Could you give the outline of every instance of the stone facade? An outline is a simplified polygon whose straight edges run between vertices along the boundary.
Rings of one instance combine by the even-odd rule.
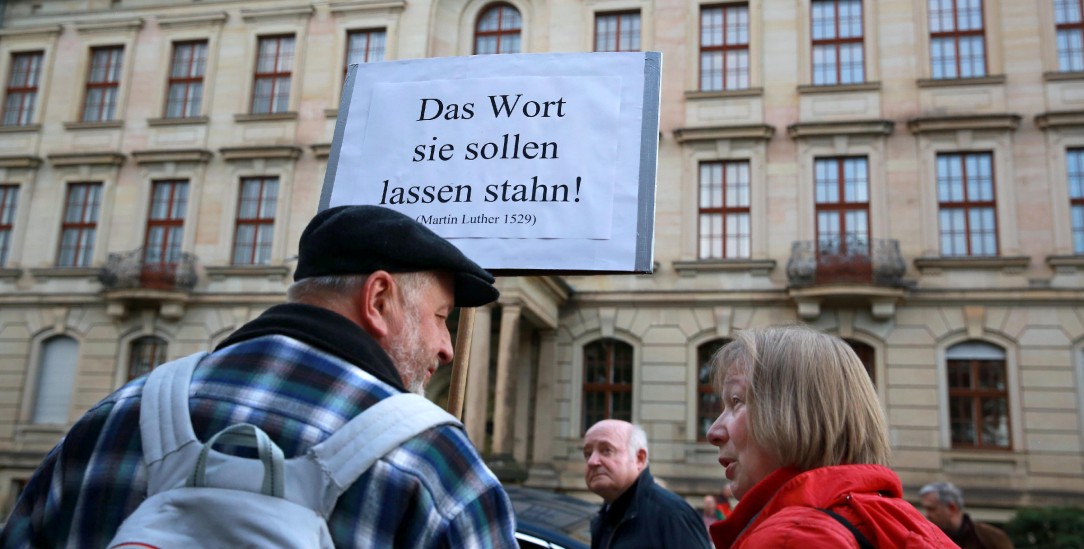
[[[1073,243],[1069,165],[1084,143],[1084,72],[1060,68],[1053,1],[984,0],[984,71],[966,79],[933,75],[927,3],[898,0],[861,3],[863,77],[856,83],[814,86],[812,15],[818,1],[697,2],[686,0],[507,0],[522,16],[522,52],[592,51],[598,14],[639,12],[639,48],[664,53],[653,275],[502,278],[499,304],[479,309],[475,324],[464,419],[470,434],[505,478],[584,495],[580,446],[584,412],[585,348],[601,339],[631,347],[631,417],[648,429],[653,473],[690,500],[719,488],[723,476],[713,447],[697,439],[698,348],[743,328],[803,321],[868,348],[870,370],[889,419],[895,464],[911,499],[925,482],[951,479],[963,488],[976,518],[1004,522],[1018,506],[1084,502],[1084,245]],[[488,0],[347,1],[193,0],[6,1],[0,26],[0,71],[10,96],[12,67],[20,53],[41,52],[36,103],[23,123],[0,125],[0,184],[17,191],[6,256],[0,266],[0,502],[9,507],[20,484],[78,415],[125,381],[134,341],[150,335],[166,343],[168,359],[210,347],[285,295],[300,232],[317,206],[339,103],[348,31],[383,28],[386,60],[472,54],[476,21],[493,4]],[[822,255],[802,255],[802,242],[816,242],[818,226],[817,171],[820,161],[851,158],[866,165],[868,237],[884,243],[886,253],[864,282],[817,274]],[[102,285],[113,255],[145,246],[152,182],[187,182],[180,248],[193,257],[193,279],[163,287]],[[939,161],[974,153],[990,160],[995,253],[944,253]],[[994,349],[1003,401],[997,448],[970,447],[953,441],[950,361],[961,359],[961,349]],[[734,159],[748,166],[748,253],[716,258],[699,250],[702,165]],[[748,12],[748,83],[735,90],[703,91],[700,78],[702,10],[745,6]],[[237,265],[234,246],[240,187],[249,178],[273,178],[278,186],[268,247],[258,265]],[[100,183],[99,213],[90,257],[80,266],[57,266],[65,201],[72,184]],[[253,113],[254,73],[259,39],[292,35],[296,45],[285,106],[272,113]],[[200,111],[183,119],[165,116],[168,75],[174,44],[206,41],[206,65]],[[83,116],[90,50],[122,46],[114,116],[91,122]],[[76,343],[70,371],[71,394],[57,420],[39,405],[46,347],[60,336]],[[450,376],[443,368],[431,387],[434,399],[446,398]]]

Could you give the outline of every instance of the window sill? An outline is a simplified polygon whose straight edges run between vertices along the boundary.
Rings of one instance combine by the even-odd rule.
[[[1043,79],[1045,82],[1060,81],[1067,81],[1084,80],[1084,71],[1051,71],[1043,73]]]
[[[270,122],[277,121],[294,120],[298,119],[298,113],[293,111],[288,112],[260,114],[247,113],[234,115],[235,122],[241,123],[252,122]]]
[[[935,272],[942,270],[1001,270],[1007,273],[1015,273],[1022,272],[1030,264],[1030,258],[1025,256],[998,257],[920,257],[914,259],[914,266],[924,273],[928,271]]]
[[[176,118],[152,118],[146,120],[149,127],[171,126],[194,125],[205,125],[209,123],[209,117],[205,116],[196,116],[198,117]]]
[[[279,281],[285,278],[290,274],[291,268],[283,266],[253,265],[251,266],[227,266],[205,267],[205,271],[209,279],[215,281],[219,281],[229,277],[241,277],[254,278],[265,277],[271,280]]]
[[[915,82],[919,88],[931,88],[946,87],[969,86],[994,85],[1004,85],[1007,79],[1005,75],[991,75],[989,76],[958,78],[942,78],[938,79],[930,78],[919,79]]]
[[[101,269],[97,267],[51,267],[49,268],[35,268],[29,269],[30,274],[36,279],[64,279],[87,278],[93,278],[96,280]]]
[[[338,108],[329,108],[324,110],[324,114],[326,118],[331,119],[336,119],[338,115]]]
[[[40,132],[41,128],[41,124],[28,124],[24,125],[8,125],[0,126],[0,133],[23,133]]]
[[[1047,256],[1046,262],[1055,272],[1069,274],[1075,273],[1079,270],[1084,270],[1084,255],[1058,255],[1056,256]]]
[[[16,268],[0,268],[0,281],[5,281],[12,282],[18,279],[22,274],[22,269]]]
[[[817,85],[802,85],[798,86],[797,90],[800,95],[811,94],[838,93],[856,92],[879,91],[882,87],[880,82],[863,82],[865,83],[845,84]]]
[[[674,270],[683,276],[694,276],[701,273],[746,271],[755,276],[768,276],[776,265],[776,260],[732,259],[713,259],[709,260],[685,261],[676,261],[672,263]]]
[[[124,124],[124,120],[109,120],[111,121],[91,122],[63,122],[65,129],[72,130],[85,130],[108,129],[113,129],[122,128]]]
[[[763,95],[763,88],[750,88],[733,90],[693,91],[685,91],[685,99],[690,100],[723,99],[739,97],[751,97]]]

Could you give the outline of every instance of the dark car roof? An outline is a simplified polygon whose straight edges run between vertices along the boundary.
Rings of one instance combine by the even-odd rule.
[[[511,499],[516,515],[518,531],[572,547],[582,547],[590,542],[590,520],[598,511],[599,505],[563,494],[519,486],[506,486],[505,489]]]

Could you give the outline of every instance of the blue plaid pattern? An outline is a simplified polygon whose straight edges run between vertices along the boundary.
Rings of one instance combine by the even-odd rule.
[[[429,430],[385,456],[354,483],[340,499],[328,522],[336,547],[400,547],[419,548],[516,547],[513,510],[505,492],[460,428],[444,426]],[[251,339],[220,350],[205,358],[195,371],[190,389],[190,407],[195,433],[203,440],[235,422],[257,423],[291,458],[325,439],[361,411],[398,390],[339,358],[279,334]],[[104,548],[122,522],[146,498],[146,479],[138,420],[144,377],[129,383],[91,409],[48,455],[27,485],[0,536],[0,548],[49,547]]]

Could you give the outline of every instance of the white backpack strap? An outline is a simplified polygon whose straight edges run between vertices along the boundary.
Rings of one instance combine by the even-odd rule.
[[[163,459],[187,444],[199,443],[192,426],[189,413],[188,394],[192,374],[199,361],[209,353],[199,352],[154,368],[145,383],[140,408],[140,430],[142,441],[144,461],[149,466],[149,493],[153,494],[174,484],[176,480],[172,474],[166,473],[166,479],[159,472],[162,468],[158,466]]]
[[[401,393],[383,399],[351,420],[322,443],[312,448],[310,452],[322,466],[332,481],[324,494],[323,511],[324,517],[329,516],[339,496],[378,460],[410,439],[433,427],[446,424],[462,427],[461,423],[453,416],[422,396],[410,393]]]

